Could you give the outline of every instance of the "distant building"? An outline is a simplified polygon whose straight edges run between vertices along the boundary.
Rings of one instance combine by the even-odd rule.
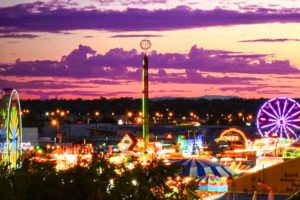
[[[23,132],[22,137],[22,141],[23,143],[27,143],[29,142],[33,145],[37,145],[38,143],[38,128],[36,127],[27,127],[22,129]]]

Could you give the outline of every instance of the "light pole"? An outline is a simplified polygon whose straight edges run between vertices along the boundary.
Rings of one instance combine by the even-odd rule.
[[[148,83],[148,59],[147,50],[150,49],[151,45],[151,43],[149,40],[145,39],[143,39],[140,43],[140,47],[144,50],[143,65],[142,80],[143,84],[143,88],[142,95],[143,93],[142,100],[142,107],[143,127],[143,135],[144,143],[143,152],[144,154],[147,150],[149,141],[149,122],[148,103],[149,92]]]
[[[55,138],[57,138],[59,139],[59,144],[61,144],[62,138],[62,134],[60,132],[60,125],[59,121],[54,119],[54,120],[51,121],[52,126],[56,126],[57,128],[57,134]],[[54,143],[56,143],[56,139],[54,141]]]

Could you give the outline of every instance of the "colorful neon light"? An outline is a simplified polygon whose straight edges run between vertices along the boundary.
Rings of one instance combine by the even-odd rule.
[[[239,141],[243,141],[243,144],[245,147],[246,148],[248,144],[247,145],[248,141],[247,143],[248,140],[244,132],[239,129],[235,128],[230,128],[225,130],[221,133],[221,134],[219,138],[220,139],[225,139],[226,141],[235,142]]]
[[[20,163],[19,164],[19,159],[22,154],[22,129],[21,112],[21,108],[18,94],[16,90],[8,88],[1,90],[2,97],[1,95],[1,102],[0,106],[1,112],[1,121],[0,125],[1,125],[0,143],[4,144],[6,145],[2,145],[0,161],[8,165],[9,168],[18,168]]]

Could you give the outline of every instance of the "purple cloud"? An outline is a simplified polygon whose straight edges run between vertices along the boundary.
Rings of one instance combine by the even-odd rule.
[[[64,97],[70,95],[78,96],[79,95],[82,97],[91,97],[95,98],[102,97],[106,97],[125,96],[131,96],[134,94],[138,94],[135,92],[121,92],[123,91],[117,92],[112,92],[94,91],[80,91],[80,92],[77,90],[58,91],[54,90],[50,91],[34,90],[36,91],[31,90],[30,91],[26,91],[26,94],[31,95],[36,95],[44,97],[49,98],[49,96],[53,96],[57,98],[61,96],[62,97]]]
[[[295,9],[284,10],[256,9],[255,12],[251,11],[241,12],[237,11],[217,9],[213,10],[202,10],[192,9],[182,6],[167,10],[155,10],[151,11],[143,9],[135,9],[129,8],[124,11],[115,11],[109,10],[105,11],[97,10],[93,8],[87,9],[73,9],[62,5],[58,6],[47,4],[40,2],[16,5],[12,7],[0,8],[0,29],[12,31],[11,28],[20,31],[27,31],[56,32],[85,29],[94,30],[125,31],[165,30],[183,29],[199,27],[220,26],[243,24],[272,23],[275,22],[285,23],[290,22],[300,22],[300,15],[299,10]]]
[[[55,89],[74,88],[84,88],[84,87],[79,85],[75,85],[71,83],[63,83],[55,81],[51,81],[47,80],[43,81],[38,80],[23,82],[10,81],[4,80],[0,80],[1,87],[5,88],[8,87],[22,89],[37,89],[35,88],[44,89]]]
[[[21,81],[13,81],[13,79],[10,80],[0,79],[0,83],[1,87],[5,88],[7,87],[22,89],[63,89],[68,88],[70,89],[75,88],[79,89],[92,88],[96,89],[100,87],[98,86],[105,85],[118,85],[122,84],[122,82],[111,80],[85,80],[76,81],[72,79],[68,81],[56,80],[41,80]]]
[[[265,84],[257,84],[259,85],[255,85],[244,87],[234,87],[236,86],[230,87],[223,87],[219,89],[220,91],[225,92],[235,92],[233,93],[249,92],[251,93],[256,92],[262,94],[277,94],[284,95],[293,94],[290,92],[282,90],[284,89],[288,89],[295,88],[297,87],[287,86],[273,86]]]
[[[159,3],[162,4],[167,2],[167,0],[118,0],[117,2],[121,3],[123,6],[134,5],[140,5],[151,4],[155,4]],[[116,2],[116,0],[94,0],[96,1],[103,5],[111,4]]]
[[[240,92],[244,91],[249,92],[254,92],[258,91],[258,90],[263,88],[267,86],[265,85],[256,85],[258,86],[242,87],[224,87],[219,89],[220,91],[225,92],[231,91],[232,92]]]
[[[161,68],[157,74],[153,74],[153,73],[149,75],[150,79],[150,81],[160,83],[191,83],[204,84],[221,85],[225,84],[232,85],[236,85],[249,84],[253,81],[257,81],[262,79],[257,78],[247,77],[232,77],[226,76],[220,77],[216,77],[208,75],[204,75],[201,73],[197,72],[197,70],[186,70],[186,72],[182,74],[167,73],[162,69]]]
[[[262,39],[246,40],[242,40],[238,42],[299,42],[300,40],[300,39],[296,39],[284,38],[278,38],[272,39],[268,38],[264,38]]]
[[[144,34],[129,34],[131,35],[127,34],[119,34],[111,36],[111,38],[138,38],[153,37],[162,37],[162,35],[148,34],[142,35]]]
[[[254,81],[259,79],[247,78],[232,78],[225,76],[221,79],[203,75],[203,72],[234,73],[247,74],[299,74],[300,71],[290,64],[289,61],[275,60],[271,62],[266,62],[264,56],[260,54],[256,55],[249,55],[242,53],[218,50],[206,50],[193,45],[188,54],[174,53],[166,53],[150,52],[150,59],[149,64],[151,69],[159,69],[158,73],[151,74],[151,80],[157,82],[179,82],[189,83],[193,82],[198,83],[216,83],[223,80],[229,84],[246,83],[245,81]],[[24,61],[18,60],[12,64],[0,64],[0,75],[9,76],[44,76],[78,78],[101,78],[115,80],[122,80],[129,81],[140,80],[141,76],[141,62],[143,54],[137,52],[135,49],[126,51],[121,48],[112,49],[103,55],[99,54],[89,46],[78,45],[80,46],[65,57],[64,55],[60,61],[40,60],[42,61]],[[179,69],[184,71],[184,73],[167,73],[166,69]]]
[[[94,38],[94,36],[84,36],[84,38]]]
[[[18,34],[9,33],[5,34],[0,34],[0,38],[7,38],[22,39],[33,39],[39,37],[38,35],[30,34]]]

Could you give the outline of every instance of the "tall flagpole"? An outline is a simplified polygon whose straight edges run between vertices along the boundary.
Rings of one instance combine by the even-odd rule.
[[[148,146],[149,142],[149,114],[148,110],[149,106],[148,104],[149,100],[148,101],[149,96],[148,77],[148,59],[147,50],[151,47],[151,43],[149,40],[145,39],[144,39],[140,42],[140,46],[144,51],[143,63],[142,80],[143,87],[142,94],[142,107],[143,127],[143,136],[144,142],[143,153],[146,153],[147,151]]]

